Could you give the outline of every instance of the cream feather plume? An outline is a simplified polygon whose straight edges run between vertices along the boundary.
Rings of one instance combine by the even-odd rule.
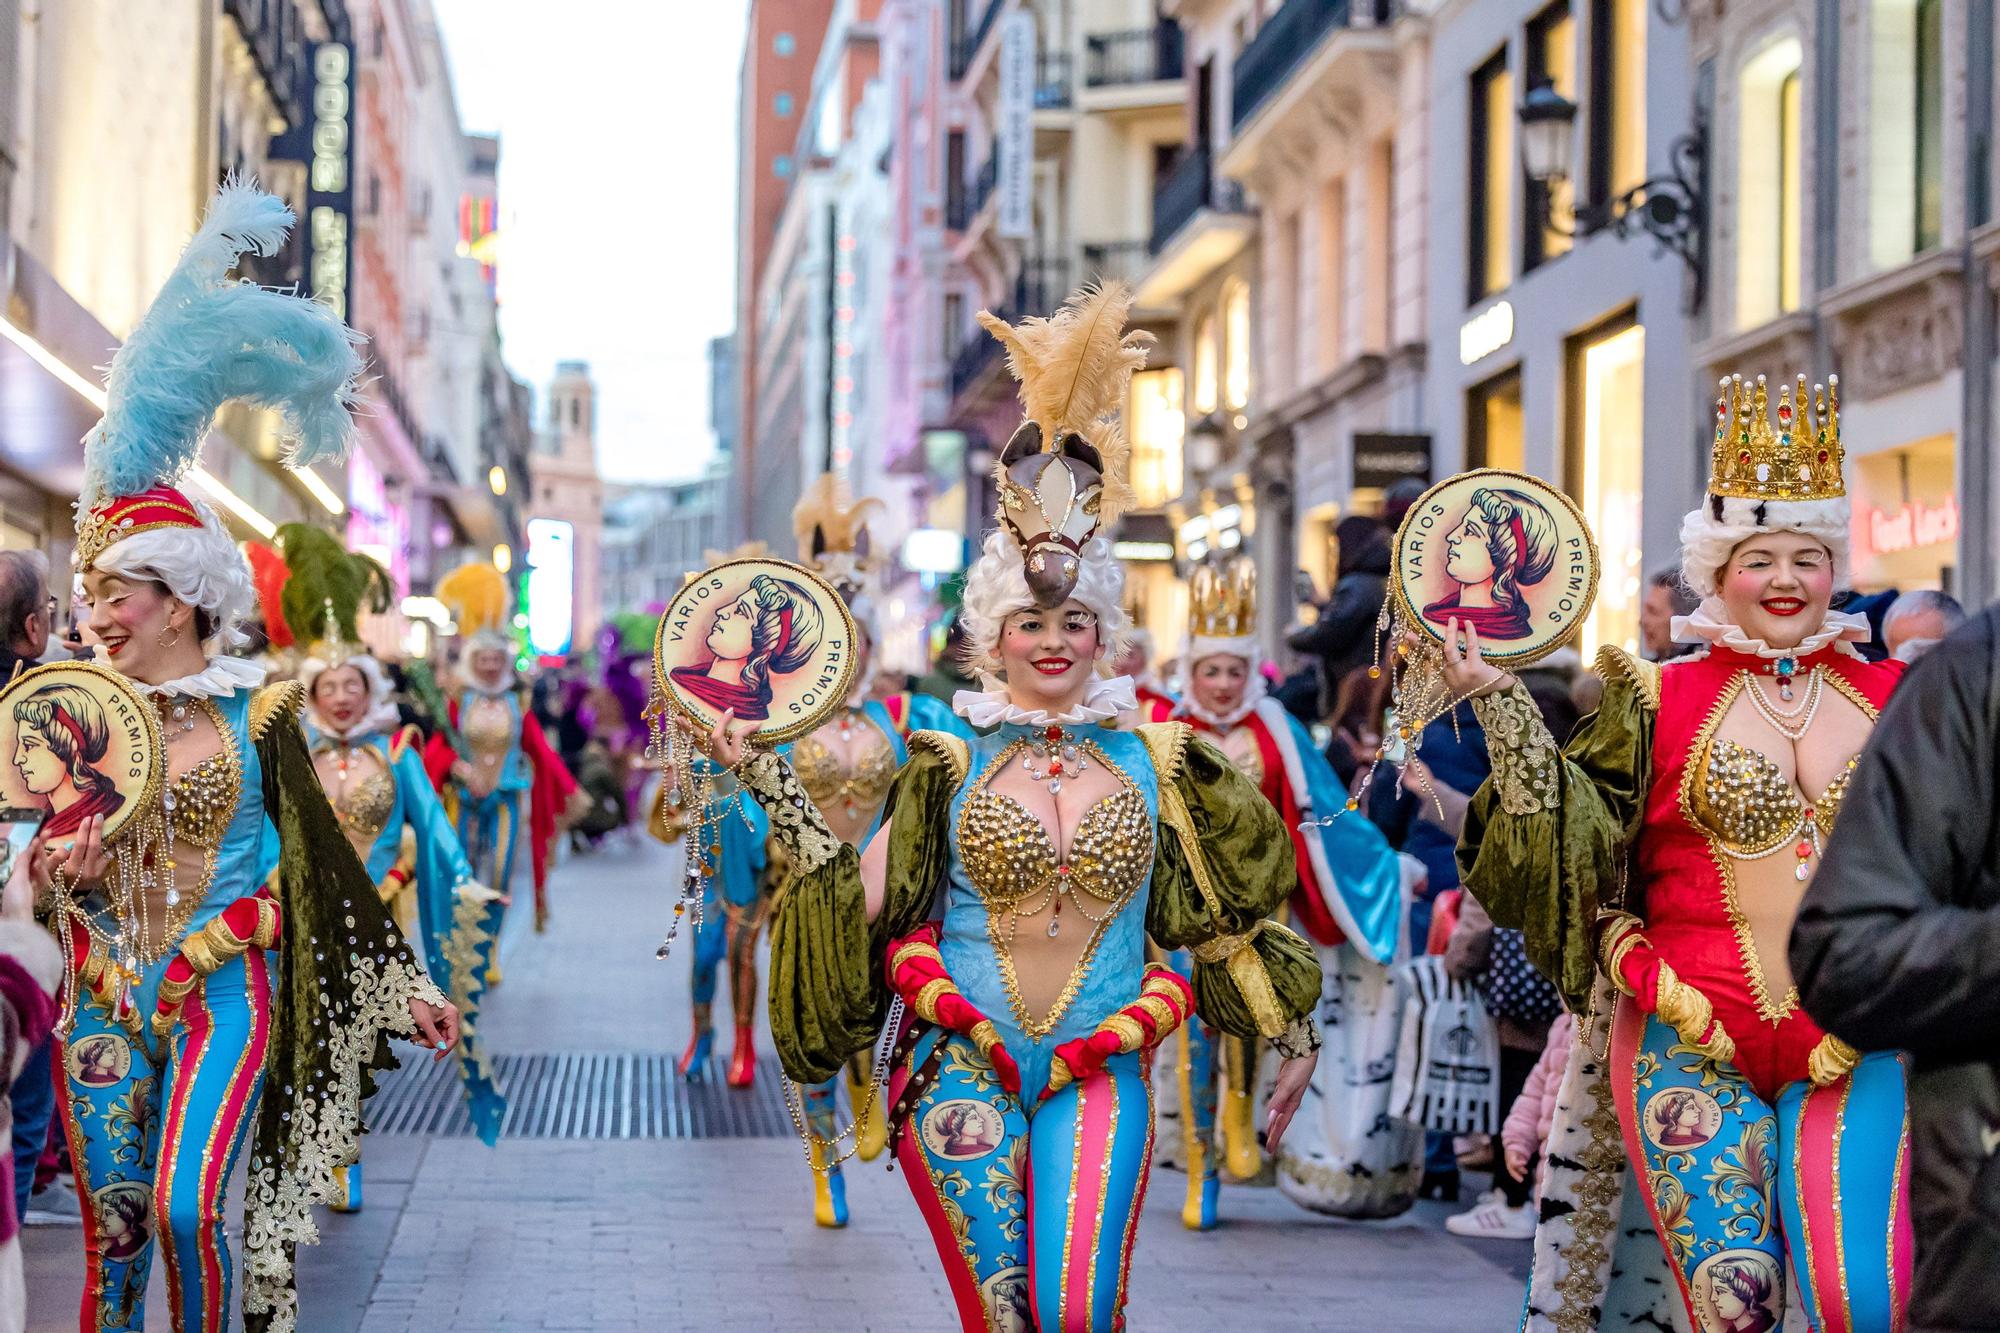
[[[883,501],[875,497],[853,498],[848,487],[836,473],[821,474],[806,491],[793,511],[794,530],[800,559],[810,563],[825,554],[840,552],[852,553],[870,518],[884,509]],[[814,552],[815,529],[820,533],[822,550]]]
[[[1070,431],[1081,436],[1100,452],[1104,479],[1103,524],[1108,527],[1132,500],[1128,477],[1129,447],[1120,423],[1132,374],[1143,367],[1154,337],[1143,330],[1125,330],[1133,295],[1123,282],[1108,282],[1078,289],[1050,318],[1030,317],[1013,326],[987,311],[978,312],[978,321],[1006,347],[1009,368],[1019,382],[1024,416],[1041,427],[1045,450]]]

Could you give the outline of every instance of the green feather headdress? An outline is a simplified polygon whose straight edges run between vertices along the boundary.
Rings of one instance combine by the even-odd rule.
[[[283,618],[297,640],[330,666],[360,651],[358,621],[363,608],[378,615],[390,609],[394,592],[387,572],[374,560],[348,551],[339,539],[324,530],[301,522],[279,526],[276,535],[289,571],[280,599]]]

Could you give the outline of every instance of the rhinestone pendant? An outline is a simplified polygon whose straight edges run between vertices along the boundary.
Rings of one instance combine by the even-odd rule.
[[[177,905],[180,897],[176,889],[169,889],[165,896],[166,905],[170,908]]]
[[[1051,779],[1048,784],[1048,789],[1051,795],[1059,794],[1062,789],[1063,784],[1060,778],[1056,777]]]
[[[1802,883],[1810,877],[1810,868],[1808,862],[1800,861],[1795,868],[1795,878]]]

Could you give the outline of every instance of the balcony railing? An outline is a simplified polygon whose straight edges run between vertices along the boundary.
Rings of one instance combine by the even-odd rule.
[[[1072,105],[1073,95],[1072,59],[1068,52],[1043,52],[1038,55],[1034,107],[1038,110],[1053,110],[1066,109]]]
[[[984,10],[977,22],[956,38],[951,46],[950,77],[955,80],[962,78],[970,67],[987,37],[991,32],[999,15],[1003,0],[987,0]]]
[[[1109,281],[1134,282],[1147,266],[1150,258],[1151,248],[1148,240],[1138,239],[1084,244],[1082,248],[1082,276],[1085,281]]]
[[[1179,24],[1173,20],[1163,20],[1151,28],[1097,35],[1086,38],[1086,86],[1103,87],[1178,80],[1184,74],[1184,38]]]
[[[1235,182],[1214,177],[1212,155],[1205,144],[1189,151],[1170,175],[1159,186],[1154,197],[1153,228],[1149,243],[1150,252],[1157,255],[1187,223],[1204,208],[1219,212],[1240,213],[1246,211],[1241,189]]]
[[[952,230],[964,231],[978,215],[990,199],[997,185],[998,175],[998,151],[996,147],[972,182],[950,193],[947,200],[947,226]]]
[[[1069,294],[1069,266],[1061,260],[1030,258],[1025,264],[1008,299],[993,312],[1011,325],[1028,316],[1046,316],[1053,312]],[[950,372],[950,391],[954,399],[966,391],[1003,354],[1001,344],[982,329],[974,331],[954,355]]]
[[[1289,0],[1236,59],[1233,68],[1232,127],[1237,130],[1270,98],[1317,47],[1322,38],[1332,29],[1351,26],[1377,27],[1388,20],[1391,0]]]

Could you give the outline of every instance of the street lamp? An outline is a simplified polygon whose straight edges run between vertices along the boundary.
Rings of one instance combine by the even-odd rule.
[[[1695,314],[1704,304],[1707,275],[1705,241],[1708,200],[1708,139],[1705,115],[1697,108],[1691,130],[1669,146],[1670,168],[1608,200],[1573,207],[1574,227],[1565,227],[1552,220],[1552,186],[1568,179],[1572,158],[1577,106],[1544,81],[1528,92],[1518,111],[1523,167],[1530,179],[1543,188],[1536,191],[1539,225],[1568,237],[1606,230],[1623,239],[1639,228],[1684,262],[1688,278],[1684,302],[1685,313]]]

